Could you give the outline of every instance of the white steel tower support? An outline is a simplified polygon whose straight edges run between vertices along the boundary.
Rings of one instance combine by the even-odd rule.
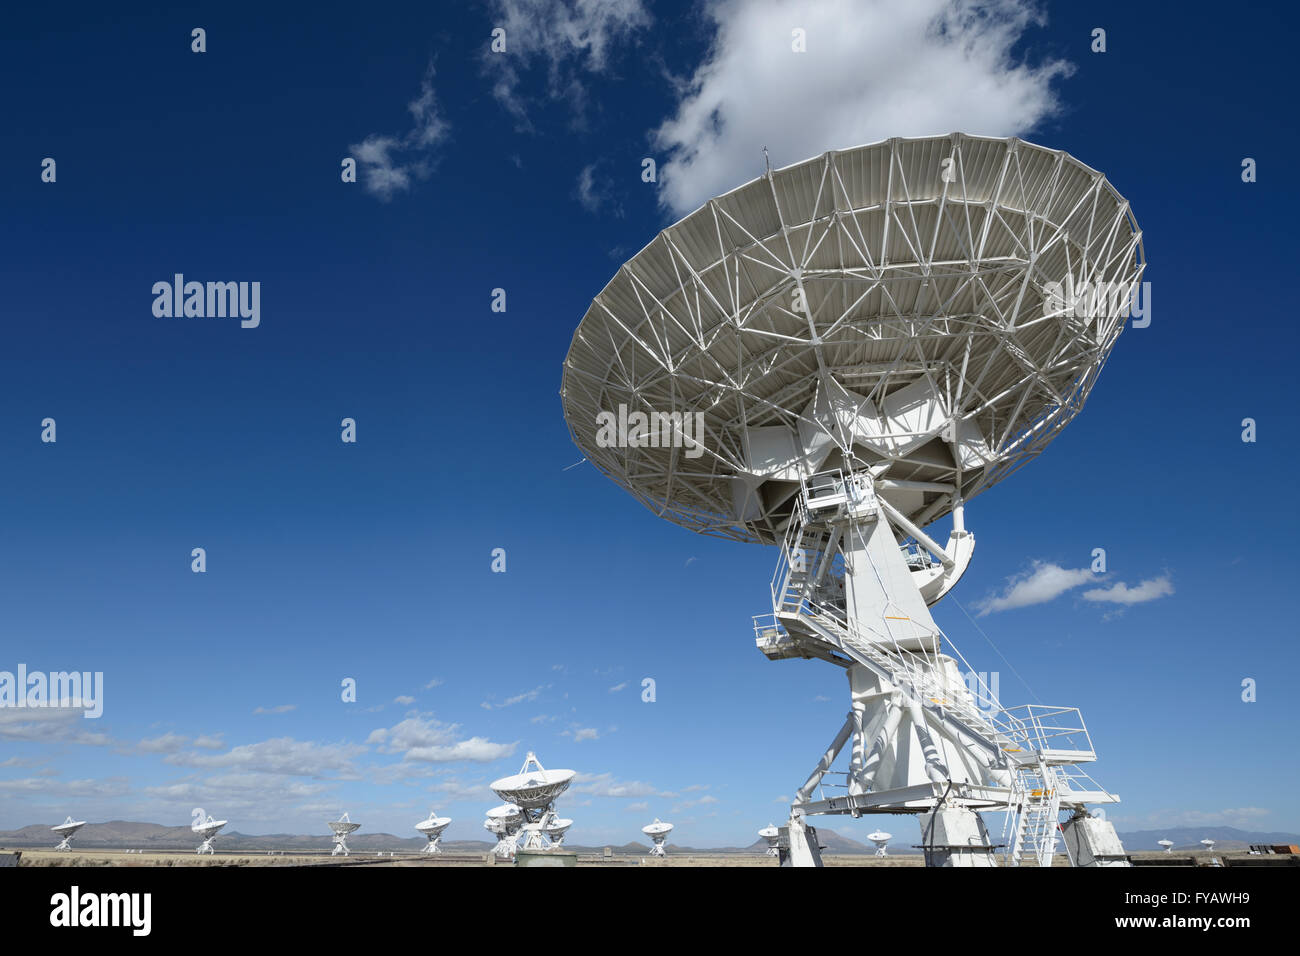
[[[1034,705],[1006,710],[986,686],[973,693],[962,675],[963,665],[928,610],[956,583],[970,561],[975,539],[964,527],[964,509],[958,504],[948,546],[940,547],[889,504],[879,491],[892,485],[866,471],[822,473],[802,482],[773,585],[773,616],[755,620],[759,646],[769,658],[818,657],[846,668],[852,710],[796,796],[787,838],[790,865],[818,865],[803,836],[806,814],[919,813],[923,846],[929,866],[996,866],[995,849],[1013,866],[1028,859],[1049,867],[1057,845],[1060,810],[1117,801],[1076,769],[1096,756],[1077,709]],[[1083,853],[1071,853],[1071,860],[1116,859],[1112,826],[1091,817],[1078,830]],[[848,764],[839,795],[814,799],[847,746]],[[995,845],[977,810],[999,810],[1007,816],[1003,843]]]

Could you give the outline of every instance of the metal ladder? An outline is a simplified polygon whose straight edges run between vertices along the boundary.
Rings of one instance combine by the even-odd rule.
[[[1055,853],[1057,835],[1059,831],[1060,790],[1051,768],[1034,769],[1022,769],[1017,775],[1016,794],[1019,799],[1014,832],[1008,852],[1010,866],[1020,866],[1027,852],[1033,857],[1039,867],[1050,867]]]

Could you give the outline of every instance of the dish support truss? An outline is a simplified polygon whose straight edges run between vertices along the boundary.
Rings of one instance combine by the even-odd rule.
[[[331,856],[341,855],[350,856],[350,850],[346,842],[348,835],[360,827],[360,824],[355,824],[350,821],[349,815],[345,811],[338,821],[333,821],[329,824],[333,832],[333,840],[334,846],[331,852]]]
[[[498,795],[515,803],[520,809],[520,817],[512,818],[507,830],[500,834],[496,852],[499,857],[512,858],[520,848],[527,850],[561,849],[569,825],[561,825],[554,805],[559,796],[569,787],[570,779],[566,778],[547,785],[533,785],[524,790],[500,790]],[[532,768],[545,779],[545,768],[533,752],[529,750],[517,777],[524,777]]]
[[[440,844],[442,836],[441,832],[435,833],[426,833],[427,842],[425,847],[420,850],[421,854],[435,855],[442,854],[442,850]]]
[[[561,849],[567,828],[560,828],[555,825],[559,818],[553,807],[548,805],[540,810],[524,810],[526,821],[521,825],[522,837],[521,848],[531,850]]]
[[[821,865],[816,837],[806,818],[821,814],[910,813],[919,815],[927,866],[1051,865],[1058,833],[1063,833],[1072,866],[1129,865],[1111,823],[1088,814],[1087,805],[1118,803],[1118,797],[1100,788],[1080,767],[1097,757],[1078,708],[1036,704],[1005,708],[982,680],[973,692],[961,675],[972,670],[938,628],[928,610],[958,581],[970,561],[975,539],[964,527],[964,507],[957,489],[953,533],[942,548],[879,495],[870,469],[853,472],[834,470],[803,479],[772,583],[772,614],[755,617],[756,646],[770,659],[818,658],[846,668],[853,707],[811,775],[798,790],[780,840],[782,865]],[[1003,812],[1002,840],[995,844],[978,812]],[[848,747],[849,770],[831,772],[837,758]],[[1072,812],[1062,827],[1059,814]]]
[[[416,829],[426,837],[427,845],[420,850],[421,854],[436,855],[442,854],[441,841],[446,828],[450,824],[449,819],[445,824],[432,826],[426,829]],[[435,822],[439,819],[435,810],[428,819]]]
[[[202,842],[196,849],[196,855],[210,855],[214,854],[213,842],[218,833],[225,825],[225,821],[215,821],[209,814],[204,822],[192,827],[193,831],[202,838]]]
[[[484,828],[496,836],[497,840],[493,852],[498,859],[513,859],[519,847],[520,829],[523,821],[520,815],[512,818],[500,819],[487,819],[484,824]]]
[[[61,841],[54,849],[57,851],[71,851],[71,845],[70,841],[80,828],[80,826],[74,822],[69,815],[64,823],[58,827],[54,828],[55,832],[61,833]]]

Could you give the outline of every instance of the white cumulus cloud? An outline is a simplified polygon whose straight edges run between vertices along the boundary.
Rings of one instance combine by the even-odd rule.
[[[1053,563],[1035,562],[1029,571],[1009,579],[1002,593],[987,598],[977,604],[979,617],[999,611],[1024,607],[1049,602],[1065,592],[1097,579],[1089,569],[1065,569]]]
[[[654,144],[668,154],[660,174],[661,203],[678,216],[762,173],[761,147],[768,147],[773,167],[797,162],[831,149],[846,148],[891,137],[941,134],[957,131],[986,135],[1012,135],[1028,131],[1059,110],[1052,81],[1073,71],[1067,62],[1051,59],[1036,63],[1017,61],[1011,50],[1042,17],[1032,0],[827,0],[814,4],[793,0],[709,0],[704,13],[717,29],[708,57],[682,85],[677,111],[652,133]],[[806,52],[794,52],[794,30],[804,30]]]
[[[1082,594],[1083,599],[1094,602],[1117,604],[1126,606],[1145,602],[1171,595],[1175,592],[1171,581],[1167,575],[1144,581],[1132,588],[1121,581],[1108,587],[1090,589]]]
[[[428,716],[416,715],[407,718],[390,728],[378,728],[368,736],[367,743],[376,746],[381,753],[402,753],[407,760],[436,763],[463,761],[487,762],[511,755],[518,743],[495,743],[481,736],[461,738],[459,724],[445,724]]]

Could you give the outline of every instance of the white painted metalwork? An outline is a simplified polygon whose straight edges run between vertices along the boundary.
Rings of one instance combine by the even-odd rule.
[[[869,834],[867,838],[872,841],[876,848],[874,856],[883,857],[887,856],[887,849],[888,843],[892,838],[892,834],[882,831],[877,830]]]
[[[892,140],[824,155],[765,175],[712,201],[666,230],[622,267],[595,299],[575,332],[564,366],[561,394],[571,435],[588,459],[657,514],[704,533],[775,543],[783,540],[799,479],[831,467],[873,467],[888,501],[919,528],[952,511],[1033,458],[1080,409],[1116,339],[1143,268],[1141,235],[1126,202],[1102,175],[1064,153],[1016,140],[956,135]],[[621,444],[601,441],[601,412],[617,415],[620,408],[657,418]],[[695,412],[703,415],[702,449],[662,438],[684,431]],[[1069,286],[1077,295],[1066,303],[1052,294]]]
[[[1174,844],[1174,842],[1167,839],[1161,839],[1156,843],[1163,848],[1165,853],[1170,853]]]
[[[494,849],[496,856],[502,859],[511,859],[516,855],[521,829],[525,821],[521,808],[511,802],[490,809],[487,813],[487,819],[484,824],[485,829],[497,836],[498,841]]]
[[[449,817],[439,817],[436,810],[431,811],[429,817],[414,826],[416,830],[426,836],[427,844],[420,852],[427,854],[434,855],[442,853],[440,845],[442,834],[452,821]]]
[[[329,821],[328,825],[334,834],[333,839],[334,846],[331,855],[351,855],[345,839],[348,835],[360,828],[361,824],[351,822],[348,813],[344,812],[338,821]]]
[[[565,836],[573,824],[573,820],[556,816],[552,810],[543,823],[543,832],[551,847],[557,849],[563,846]]]
[[[624,265],[596,298],[576,330],[565,364],[561,394],[570,433],[587,458],[655,513],[700,533],[781,545],[772,585],[772,614],[755,618],[757,645],[770,659],[820,658],[846,669],[853,708],[792,805],[783,864],[819,862],[809,814],[919,813],[928,863],[946,866],[991,865],[997,848],[1004,864],[1051,865],[1063,810],[1073,811],[1077,835],[1112,865],[1111,824],[1087,816],[1085,805],[1118,801],[1078,768],[1096,757],[1078,709],[1037,705],[1006,709],[988,687],[968,688],[961,674],[972,671],[928,612],[957,583],[972,559],[975,538],[965,527],[965,505],[1039,453],[1081,409],[1135,302],[1144,265],[1142,237],[1127,203],[1101,175],[1065,153],[1010,139],[956,135],[887,141],[815,158],[765,175],[709,203],[669,228]],[[1004,811],[1003,842],[995,846],[976,810]],[[924,528],[947,514],[954,525],[944,545]],[[844,794],[826,795],[827,778],[839,776]],[[830,770],[847,745],[848,770]]]
[[[675,828],[672,824],[663,822],[656,818],[652,823],[642,828],[642,832],[652,840],[652,846],[648,854],[653,857],[666,857],[664,846],[667,836]]]
[[[554,805],[556,800],[569,786],[576,774],[574,770],[546,770],[533,752],[529,751],[519,773],[493,782],[490,788],[511,806],[516,808],[519,817],[517,831],[522,837],[522,848],[532,850],[558,848],[573,821],[558,818]]]
[[[192,823],[192,830],[203,839],[196,851],[198,855],[209,854],[214,854],[213,841],[218,832],[229,822],[224,820],[219,821],[214,819],[211,814],[207,814],[205,820]]]
[[[81,828],[86,825],[86,821],[73,821],[72,817],[68,816],[64,823],[51,828],[53,832],[61,835],[61,841],[54,849],[60,851],[71,851],[70,841],[73,835]]]
[[[780,837],[780,830],[774,825],[770,823],[766,827],[762,828],[758,831],[758,835],[767,842],[767,847],[764,853],[768,856],[779,857],[780,853],[779,845]]]

